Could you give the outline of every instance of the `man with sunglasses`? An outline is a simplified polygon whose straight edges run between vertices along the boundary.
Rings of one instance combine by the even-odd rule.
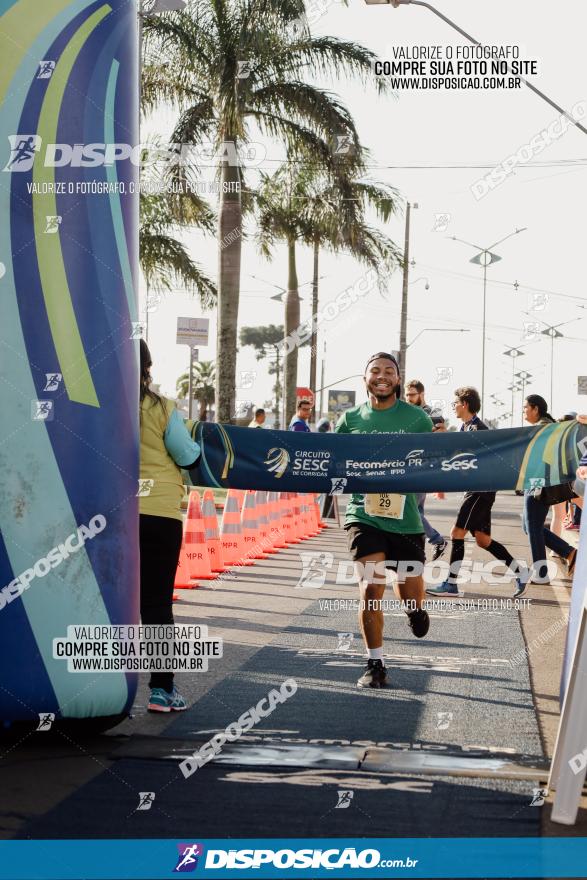
[[[472,534],[478,546],[486,550],[497,559],[505,564],[512,572],[517,573],[518,564],[506,547],[491,538],[491,512],[496,496],[496,492],[466,492],[454,526],[451,531],[451,549],[448,578],[439,586],[426,589],[426,593],[432,595],[457,596],[461,595],[457,582],[458,576],[465,552],[464,541],[467,531]],[[475,388],[468,386],[456,388],[454,401],[452,405],[457,417],[462,422],[460,431],[471,431],[488,430],[488,426],[478,416],[481,406],[480,396]],[[521,578],[516,577],[517,594],[523,592]]]

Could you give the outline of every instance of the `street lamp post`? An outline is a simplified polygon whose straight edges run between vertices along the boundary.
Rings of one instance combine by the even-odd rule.
[[[524,352],[517,348],[513,348],[506,350],[503,354],[512,358],[512,386],[514,385],[515,381],[514,377],[516,365],[516,360],[519,356],[523,356]],[[512,389],[511,417],[511,427],[513,427],[514,399],[514,393]]]
[[[483,45],[461,28],[454,22],[430,4],[421,0],[364,0],[369,5],[390,5],[395,8],[406,5],[412,5],[424,7],[432,12],[471,43],[478,46]],[[558,112],[566,117],[577,128],[585,134],[587,134],[587,128],[579,122],[559,105],[522,76],[518,76],[528,89],[541,98]]]
[[[487,283],[487,267],[501,260],[500,256],[492,252],[492,248],[496,247],[515,235],[528,229],[524,227],[519,229],[517,227],[513,232],[486,248],[484,248],[470,242],[460,239],[455,236],[449,236],[450,239],[467,245],[475,249],[479,252],[470,262],[483,267],[483,311],[482,334],[482,359],[481,392],[481,400],[482,408],[484,404],[485,368],[485,346],[486,324],[486,305]]]
[[[562,338],[563,335],[557,328],[563,324],[552,326],[547,326],[545,330],[541,331],[542,335],[550,336],[551,342],[550,376],[550,406],[554,411],[553,384],[553,375],[554,353],[554,342],[555,338]]]
[[[275,357],[275,374],[276,378],[275,393],[275,406],[274,410],[275,424],[275,430],[279,429],[280,403],[280,394],[281,388],[280,381],[281,365],[280,361],[281,351],[279,344],[264,343],[263,348],[264,354]]]
[[[508,388],[512,393],[512,407],[510,415],[510,427],[513,427],[514,415],[514,408],[515,392],[521,391],[523,387],[522,382],[518,381],[511,384]]]
[[[411,208],[418,209],[418,203],[412,204],[408,202],[406,208],[405,230],[403,263],[403,275],[402,294],[400,326],[399,361],[400,375],[403,382],[406,377],[405,373],[406,361],[407,339],[408,285],[409,287],[409,259],[410,237],[410,230]]]
[[[445,333],[450,332],[457,332],[461,333],[466,332],[472,332],[467,328],[424,328],[412,339],[410,343],[407,343],[405,347],[406,353],[406,357],[403,362],[407,364],[407,351],[424,332],[441,332]],[[407,381],[407,375],[402,374],[400,369],[401,378],[403,382]]]
[[[323,395],[325,374],[326,352],[327,345],[324,339],[323,346],[323,355],[321,365],[321,383],[319,403],[319,418],[323,418]],[[316,399],[316,392],[315,394],[315,401]]]
[[[422,334],[426,332],[471,332],[469,328],[424,328],[413,338],[411,342],[406,345],[406,349],[409,349]]]
[[[531,383],[532,374],[524,370],[515,373],[516,378],[521,382],[522,402],[525,398],[525,391],[526,385]],[[522,418],[522,426],[523,424],[523,416]]]
[[[496,409],[499,407],[504,406],[504,404],[495,393],[489,396],[493,405]],[[502,416],[498,416],[500,417],[494,417],[498,420],[502,418]]]
[[[554,340],[557,338],[564,338],[564,335],[558,329],[559,327],[582,320],[583,318],[577,318],[571,321],[566,321],[552,326],[541,320],[538,322],[544,325],[545,329],[539,333],[541,334],[550,337],[551,341],[550,379],[550,406],[551,410],[554,410],[553,390],[553,376],[554,354]],[[529,314],[525,312],[524,314]]]

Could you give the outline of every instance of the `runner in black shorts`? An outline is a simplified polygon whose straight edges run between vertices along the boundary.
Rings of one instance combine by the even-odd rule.
[[[518,564],[505,547],[491,538],[491,512],[496,496],[496,492],[466,492],[455,525],[451,531],[450,573],[447,579],[437,587],[425,589],[427,594],[436,595],[460,596],[457,579],[464,556],[464,539],[468,531],[473,535],[477,544],[502,562],[516,574],[518,569]],[[453,405],[456,415],[462,422],[460,431],[488,430],[488,426],[476,415],[482,406],[477,389],[470,387],[461,387],[456,390]],[[521,580],[517,576],[516,583],[519,591]]]
[[[367,667],[358,682],[359,687],[379,688],[386,686],[386,672],[383,651],[384,614],[381,606],[385,588],[387,565],[398,572],[398,589],[402,600],[408,604],[408,622],[415,636],[422,637],[428,632],[429,620],[427,612],[421,608],[424,595],[422,572],[425,560],[423,527],[414,494],[400,495],[388,493],[352,494],[347,508],[345,522],[350,551],[356,564],[361,594],[360,625],[368,656]],[[334,430],[344,433],[376,433],[383,434],[432,432],[433,426],[430,417],[421,409],[398,399],[401,381],[397,362],[393,355],[384,352],[373,355],[367,363],[364,380],[368,394],[368,402],[345,411]]]

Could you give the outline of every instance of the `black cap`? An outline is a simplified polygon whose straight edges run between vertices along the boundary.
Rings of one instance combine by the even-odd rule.
[[[390,353],[386,352],[379,352],[374,354],[369,358],[365,367],[365,372],[366,372],[370,363],[377,359],[381,359],[384,358],[390,360],[396,367],[398,374],[400,373],[399,365],[397,360],[395,356]]]

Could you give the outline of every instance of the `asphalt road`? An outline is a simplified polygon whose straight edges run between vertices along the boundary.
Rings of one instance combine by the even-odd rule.
[[[332,526],[323,534],[195,591],[184,591],[175,606],[176,620],[205,623],[225,641],[224,657],[210,663],[210,672],[177,679],[191,706],[185,714],[154,717],[145,713],[146,681],[142,681],[132,718],[105,735],[82,739],[60,733],[32,735],[4,744],[0,765],[4,782],[0,799],[0,832],[3,837],[64,838],[135,838],[188,836],[197,827],[199,836],[375,837],[534,836],[549,832],[547,807],[533,805],[535,789],[543,786],[558,708],[555,695],[561,659],[562,632],[528,660],[526,644],[560,616],[570,590],[563,577],[551,588],[535,588],[523,612],[507,607],[512,591],[510,583],[467,585],[462,602],[433,610],[429,637],[417,641],[408,629],[404,612],[391,606],[386,615],[385,647],[391,687],[383,691],[360,691],[354,685],[364,663],[355,609],[356,587],[334,583],[339,562],[347,558],[344,532]],[[297,691],[232,745],[227,743],[216,758],[185,779],[178,764],[287,679],[296,681]],[[526,541],[519,526],[519,498],[498,496],[495,535],[522,557]],[[323,586],[301,586],[302,553],[328,553]],[[459,499],[429,503],[431,519],[446,534]],[[138,810],[141,792],[152,792],[150,808]],[[584,809],[578,825],[564,833],[586,834]],[[466,552],[481,561],[487,556],[469,543]]]

